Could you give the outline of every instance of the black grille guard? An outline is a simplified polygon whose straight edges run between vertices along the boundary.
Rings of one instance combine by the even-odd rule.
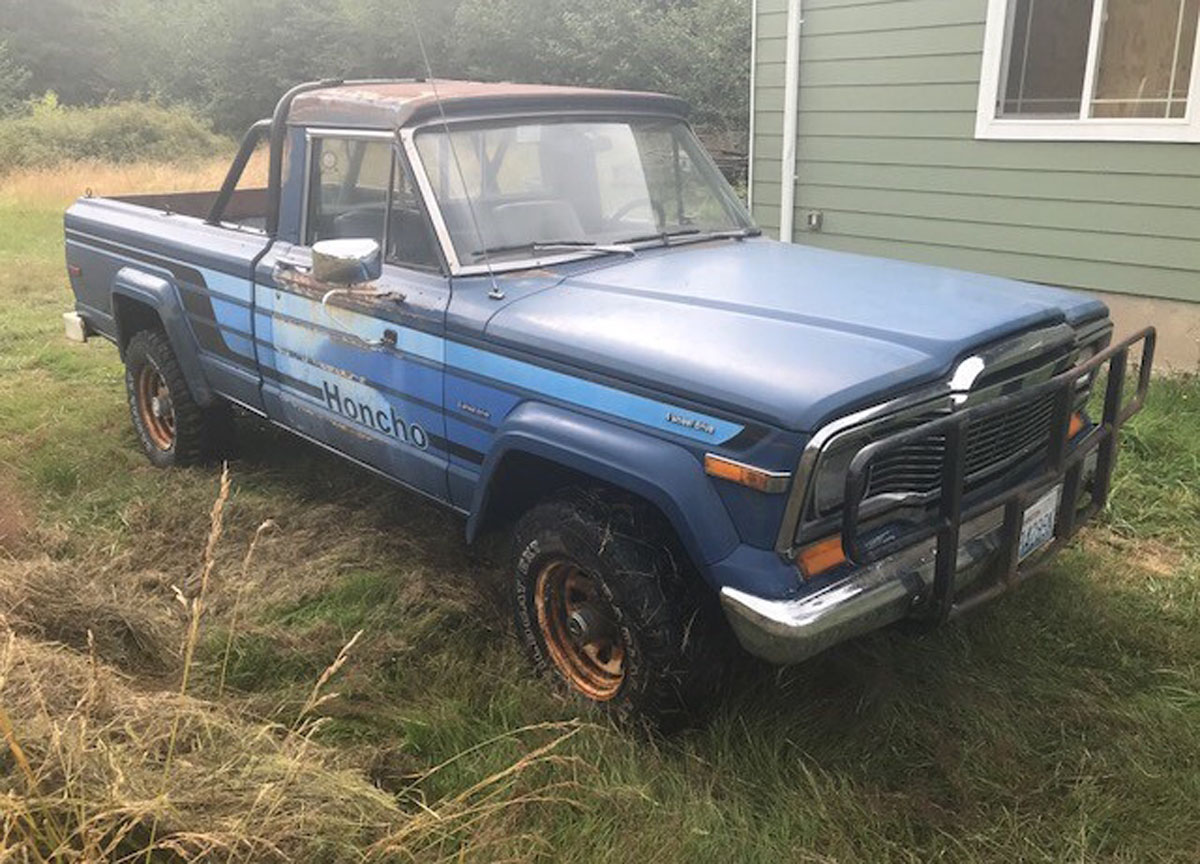
[[[1036,386],[977,405],[872,442],[858,451],[847,472],[842,524],[842,544],[847,557],[857,567],[871,564],[930,538],[937,538],[932,592],[925,609],[931,618],[944,621],[1007,591],[1033,573],[1019,568],[1019,545],[1024,511],[1045,488],[1061,478],[1063,486],[1050,551],[1069,541],[1082,523],[1106,505],[1122,426],[1143,407],[1150,380],[1156,336],[1152,326],[1106,348],[1092,358]],[[872,464],[883,455],[933,435],[945,435],[936,520],[868,548],[862,537],[861,512]],[[1043,456],[1020,484],[981,500],[964,500],[967,428],[971,422],[1008,411],[1053,393],[1055,400]],[[998,575],[986,588],[956,600],[954,586],[961,524],[1003,506]],[[1069,432],[1078,379],[1107,366],[1107,380],[1101,419],[1081,441],[1072,442]],[[1085,459],[1096,449],[1098,454],[1090,501],[1082,511],[1077,508]],[[1123,401],[1131,349],[1140,343],[1142,347],[1135,395],[1127,402]]]

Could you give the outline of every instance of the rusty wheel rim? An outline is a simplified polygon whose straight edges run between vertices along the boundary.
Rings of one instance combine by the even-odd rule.
[[[139,370],[136,384],[138,409],[142,424],[151,442],[160,450],[167,451],[173,447],[175,438],[175,414],[172,400],[164,379],[160,371],[152,363],[148,363]]]
[[[549,655],[570,686],[593,700],[603,702],[615,697],[625,679],[626,648],[610,604],[601,596],[596,581],[567,559],[555,559],[545,564],[538,573],[535,589],[535,608],[537,621]]]

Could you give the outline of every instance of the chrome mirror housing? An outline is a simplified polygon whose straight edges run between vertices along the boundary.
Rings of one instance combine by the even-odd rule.
[[[341,286],[349,286],[373,282],[381,277],[382,249],[376,240],[361,238],[321,240],[312,246],[312,277],[317,283]]]

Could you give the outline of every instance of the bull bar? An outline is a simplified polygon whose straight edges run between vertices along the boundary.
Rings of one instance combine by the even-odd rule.
[[[847,470],[841,532],[843,548],[852,571],[813,592],[782,600],[762,598],[728,586],[720,591],[723,608],[742,644],[752,653],[777,663],[799,662],[839,642],[907,617],[942,624],[1020,585],[1107,503],[1122,426],[1143,407],[1150,380],[1156,336],[1152,326],[1108,347],[1086,361],[1032,387],[964,409],[866,444],[853,458]],[[861,512],[873,462],[899,448],[938,435],[945,437],[935,517],[897,537],[866,537]],[[966,493],[967,438],[972,423],[1052,395],[1053,403],[1046,444],[1018,484],[982,497]],[[1052,538],[1027,564],[1019,556],[1025,509],[1061,483]],[[1100,420],[1075,438],[1070,433],[1079,380],[1108,367]],[[1140,343],[1141,353],[1134,397],[1124,401],[1130,353]],[[1078,506],[1087,479],[1092,492],[1085,507]]]

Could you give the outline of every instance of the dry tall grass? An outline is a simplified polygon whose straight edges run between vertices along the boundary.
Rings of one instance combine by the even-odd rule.
[[[0,174],[0,202],[18,205],[55,206],[65,207],[89,190],[98,196],[216,190],[224,180],[230,164],[229,157],[180,163],[140,162],[123,164],[95,161],[72,163],[69,171],[58,168],[26,169],[8,174]],[[250,161],[242,182],[242,186],[266,186],[267,152],[261,148]]]
[[[188,692],[196,648],[213,592],[246,590],[257,531],[244,558],[240,580],[223,580],[216,563],[230,487],[226,473],[213,508],[202,561],[195,577],[176,589],[177,609],[165,597],[160,608],[108,598],[109,613],[71,615],[73,605],[103,603],[97,595],[42,588],[38,577],[56,573],[50,561],[9,559],[0,578],[0,688],[0,861],[100,861],[169,860],[276,861],[490,858],[490,843],[503,843],[508,851],[519,834],[510,823],[521,806],[569,801],[571,770],[546,772],[567,760],[558,749],[581,728],[574,724],[550,724],[522,729],[478,745],[482,749],[520,741],[527,752],[507,767],[436,800],[425,800],[426,783],[457,760],[452,760],[416,775],[397,795],[384,792],[315,739],[322,724],[315,711],[337,696],[325,689],[352,658],[358,635],[349,641],[317,681],[292,727],[257,719],[232,703],[197,699]],[[133,665],[182,656],[174,674],[134,680],[103,661],[102,656],[123,658]],[[70,618],[98,624],[100,632],[74,632]],[[74,648],[46,637],[68,640]]]

